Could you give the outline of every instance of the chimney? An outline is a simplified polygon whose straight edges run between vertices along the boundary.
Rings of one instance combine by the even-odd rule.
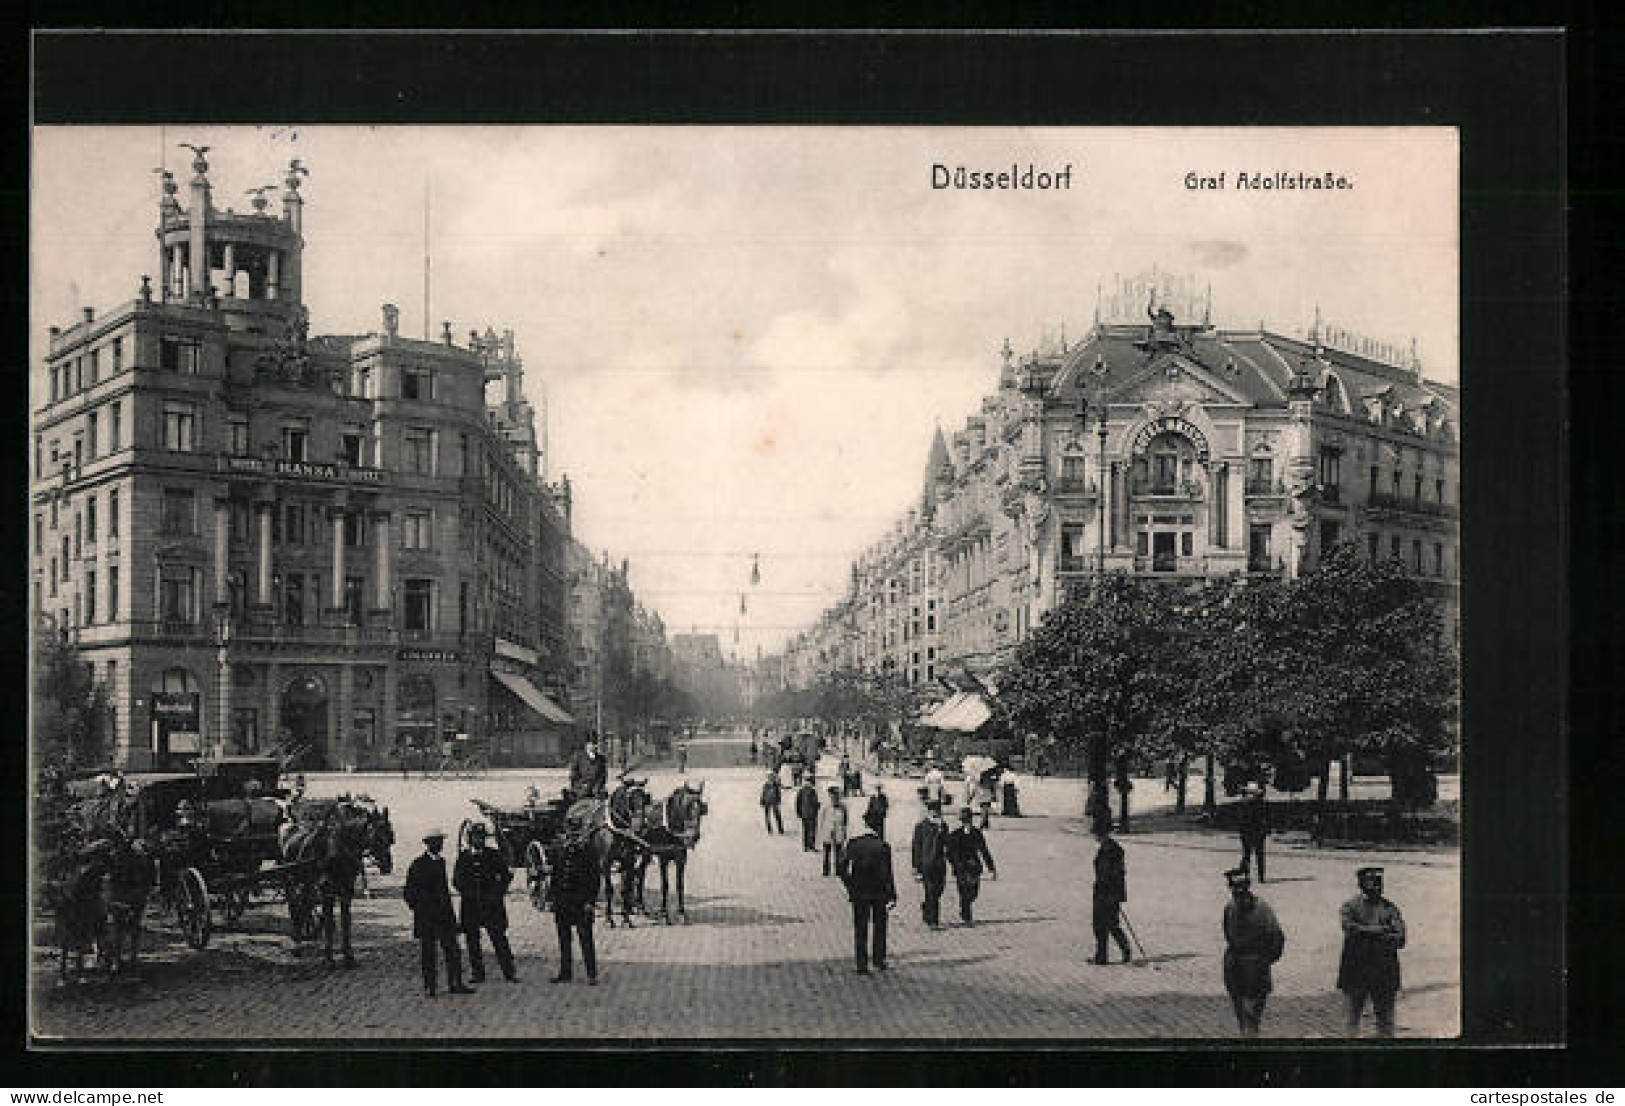
[[[399,318],[399,310],[397,306],[391,303],[387,303],[382,306],[382,315],[383,335],[389,338],[394,338],[398,336]]]
[[[85,307],[83,310],[83,320],[87,329],[94,320],[94,309],[91,307]]]

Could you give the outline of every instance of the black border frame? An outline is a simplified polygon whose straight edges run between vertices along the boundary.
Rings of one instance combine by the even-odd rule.
[[[1463,871],[1463,1040],[1482,1045],[1557,1043],[1619,1021],[1617,1009],[1599,1004],[1583,1026],[1567,1022],[1568,903],[1568,575],[1565,36],[1553,31],[1498,33],[1347,32],[715,33],[36,33],[29,45],[35,123],[470,123],[477,122],[1050,125],[1455,125],[1462,130],[1463,617],[1467,798]],[[962,1081],[1005,1084],[1230,1082],[1464,1084],[1554,1081],[1563,1053],[1401,1043],[1392,1049],[1111,1043],[1095,1048],[897,1049],[751,1042],[738,1046],[593,1052],[574,1048],[414,1051],[143,1053],[31,1052],[24,1058],[34,1078],[58,1086],[106,1083],[506,1084],[851,1082],[942,1086],[946,1064]],[[27,304],[26,250],[13,249],[24,271],[7,273],[9,303]],[[26,234],[27,195],[6,191],[10,230]],[[22,466],[22,424],[5,427],[11,463]],[[0,522],[7,549],[21,550],[20,530],[11,517]],[[15,364],[28,364],[26,330],[16,328]],[[26,842],[19,804],[14,841]]]

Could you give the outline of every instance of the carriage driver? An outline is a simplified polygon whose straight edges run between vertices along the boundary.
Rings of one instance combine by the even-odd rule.
[[[571,799],[604,797],[607,792],[608,762],[599,752],[596,735],[589,734],[583,748],[574,755],[569,765],[569,790]]]
[[[471,971],[471,982],[477,984],[485,980],[481,933],[482,928],[488,933],[503,977],[510,983],[518,981],[513,957],[507,936],[508,920],[505,905],[505,895],[512,880],[512,872],[499,851],[488,846],[486,826],[475,822],[469,827],[467,845],[460,853],[455,866],[453,882],[461,898],[461,928],[465,939]]]

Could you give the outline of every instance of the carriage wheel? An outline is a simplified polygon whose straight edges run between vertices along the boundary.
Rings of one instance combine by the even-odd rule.
[[[241,919],[249,905],[250,893],[246,887],[226,892],[223,898],[222,911],[225,924],[234,925]]]
[[[527,890],[531,904],[538,912],[547,910],[551,879],[551,871],[545,850],[540,842],[532,841],[526,848],[525,859],[527,875]]]
[[[286,891],[295,942],[313,941],[318,934],[319,926],[316,895],[313,888],[307,884],[299,883],[290,883]]]
[[[177,903],[177,915],[187,943],[190,947],[200,950],[207,946],[212,930],[211,907],[208,886],[203,875],[195,866],[187,869],[180,876]]]

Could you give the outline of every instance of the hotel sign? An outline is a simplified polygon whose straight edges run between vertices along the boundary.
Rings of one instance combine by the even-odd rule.
[[[1195,446],[1198,458],[1205,461],[1209,455],[1209,446],[1204,434],[1195,425],[1180,417],[1174,416],[1155,419],[1141,427],[1132,440],[1131,451],[1136,456],[1144,454],[1152,440],[1166,432],[1185,437]]]
[[[357,467],[341,463],[320,463],[226,455],[220,457],[220,469],[229,473],[298,480],[351,483],[380,484],[384,482],[384,471],[380,469]]]
[[[406,662],[456,664],[462,661],[461,651],[455,650],[421,648],[402,648],[397,651],[397,659]]]

